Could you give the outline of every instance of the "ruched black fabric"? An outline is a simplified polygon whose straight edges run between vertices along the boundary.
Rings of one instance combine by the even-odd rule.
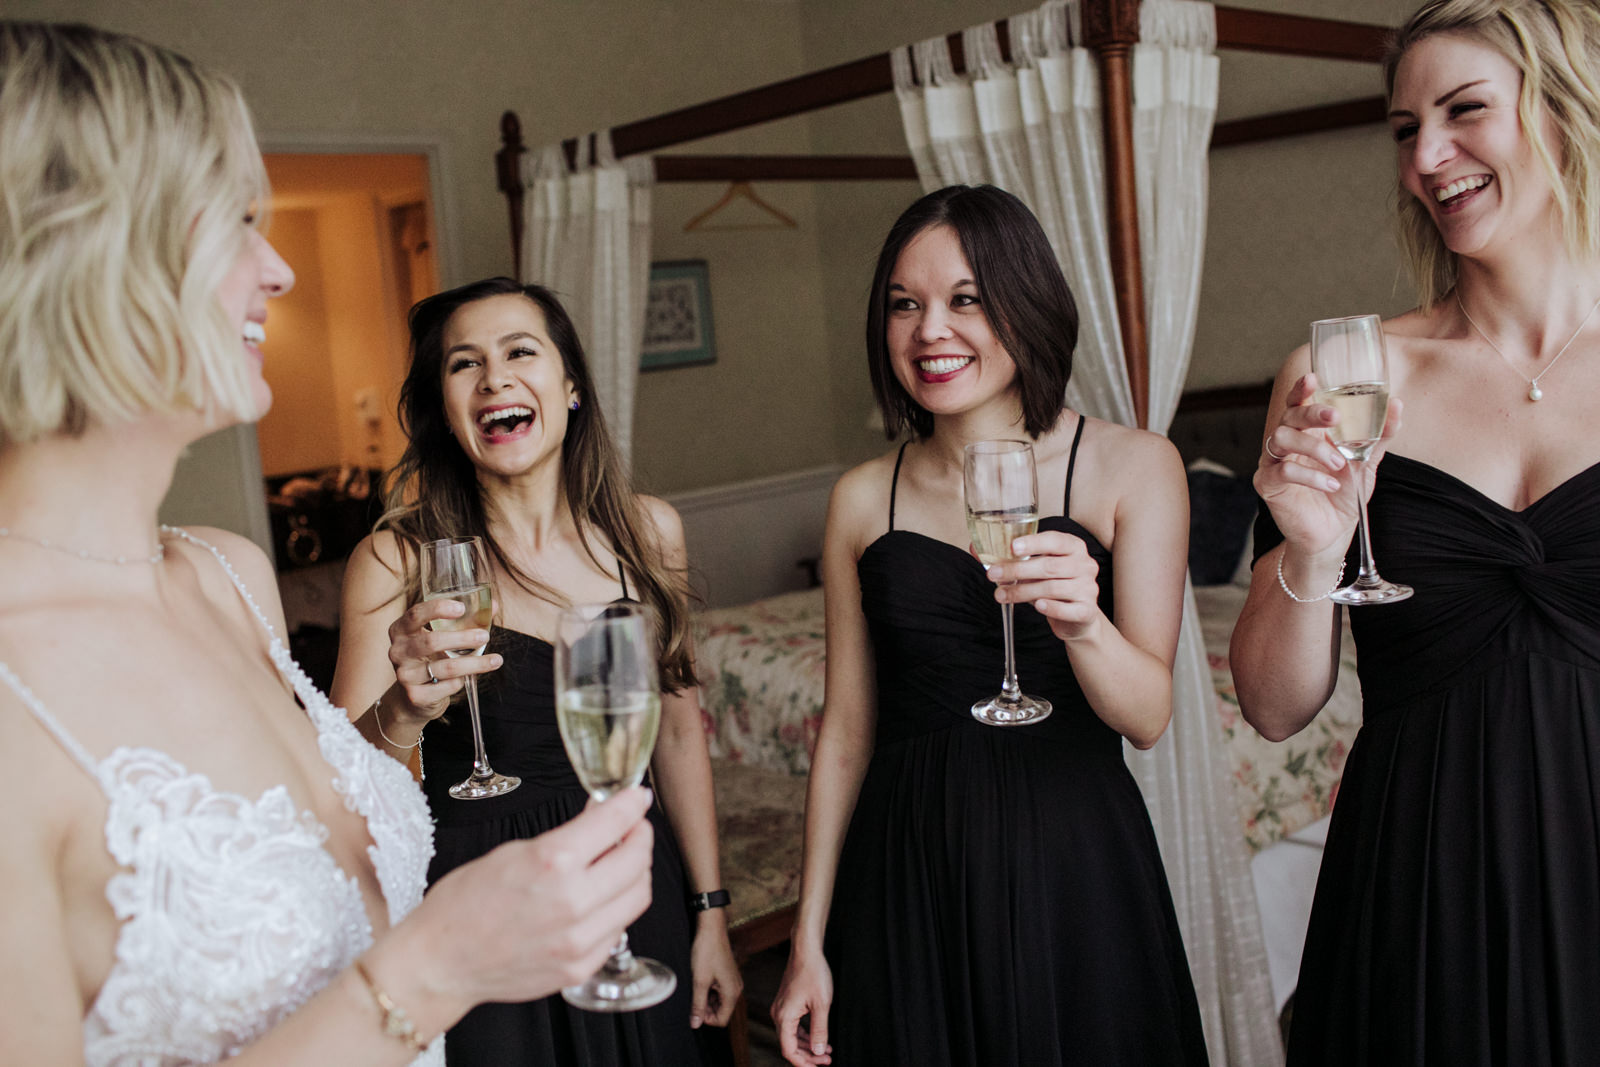
[[[521,787],[498,798],[458,801],[447,794],[448,786],[467,777],[472,768],[471,728],[464,702],[426,730],[423,748],[425,790],[436,819],[436,855],[429,872],[429,884],[506,841],[529,838],[563,824],[583,810],[587,798],[565,754],[554,715],[553,647],[546,641],[513,630],[495,628],[488,648],[505,658],[502,668],[480,678],[480,705],[486,750],[496,771],[521,777]],[[683,860],[669,824],[657,804],[648,815],[654,828],[653,899],[650,908],[628,931],[633,950],[670,966],[680,980],[674,994],[659,1006],[636,1012],[597,1015],[570,1006],[558,996],[521,1004],[484,1004],[472,1010],[446,1035],[446,1059],[454,1067],[499,1067],[510,1064],[558,1065],[562,1067],[648,1067],[723,1063],[728,1057],[725,1031],[712,1027],[690,1030],[692,921],[689,914]]]
[[[1600,1063],[1600,724],[1600,465],[1582,472],[1520,512],[1505,508],[1451,475],[1403,455],[1383,459],[1369,509],[1375,557],[1384,576],[1416,588],[1412,600],[1352,611],[1364,705],[1364,725],[1352,749],[1334,809],[1295,1000],[1289,1058],[1292,1064],[1576,1065]],[[1257,527],[1262,552],[1282,540],[1269,521]]]
[[[1017,664],[1023,690],[1053,701],[1053,716],[1035,725],[999,728],[975,722],[969,707],[998,691],[1003,671],[1001,612],[982,566],[964,550],[914,532],[892,530],[867,548],[857,566],[876,661],[878,717],[874,751],[842,849],[824,950],[835,980],[829,1031],[835,1067],[906,1065],[957,1067],[1201,1064],[1207,1062],[1199,1012],[1157,844],[1142,797],[1123,760],[1122,740],[1089,708],[1060,641],[1031,605],[1015,608]],[[1051,517],[1040,526],[1081,536],[1100,567],[1101,607],[1111,616],[1111,556],[1088,531],[1068,518]]]

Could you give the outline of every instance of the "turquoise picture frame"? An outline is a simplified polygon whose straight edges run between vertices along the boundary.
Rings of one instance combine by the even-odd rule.
[[[655,261],[651,266],[640,369],[646,371],[715,363],[716,355],[709,287],[709,272],[706,260]]]

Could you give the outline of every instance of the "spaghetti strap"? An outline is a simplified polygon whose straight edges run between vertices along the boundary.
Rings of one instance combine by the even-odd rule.
[[[898,453],[891,484],[891,493],[889,511],[889,522],[888,527],[891,532],[895,529],[894,524],[898,477],[906,448],[909,444],[909,440],[903,443]]]
[[[22,703],[67,752],[96,781],[100,780],[99,764],[65,727],[47,709],[26,684],[22,682],[4,662],[0,660],[0,677]]]
[[[1070,508],[1071,493],[1077,455],[1086,420],[1085,416],[1079,413],[1078,424],[1070,450],[1069,461],[1064,494],[1063,517],[1070,518],[1071,513]]]

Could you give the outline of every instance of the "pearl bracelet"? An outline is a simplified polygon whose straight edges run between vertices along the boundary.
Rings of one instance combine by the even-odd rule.
[[[1314,597],[1301,597],[1291,590],[1286,581],[1283,568],[1284,553],[1280,553],[1276,569],[1278,582],[1284,593],[1293,601],[1304,604],[1316,603],[1327,599],[1341,587],[1345,571],[1345,562],[1341,561],[1340,567],[1333,586],[1323,593]]]
[[[380,736],[389,745],[397,749],[406,749],[419,748],[422,737],[420,730],[415,742],[406,746],[396,742],[389,738],[383,729],[381,719],[381,705],[382,695],[374,703],[370,710],[374,718],[375,725]],[[1281,580],[1281,560],[1280,562],[1280,582]]]

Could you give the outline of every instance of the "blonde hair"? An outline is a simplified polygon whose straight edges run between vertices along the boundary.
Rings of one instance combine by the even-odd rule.
[[[0,21],[0,444],[16,444],[154,413],[223,409],[245,419],[255,418],[247,361],[240,354],[239,325],[228,321],[215,294],[250,236],[242,222],[254,203],[265,206],[267,182],[245,103],[235,83],[161,47],[85,26]]]
[[[1600,254],[1600,103],[1600,7],[1592,0],[1429,0],[1391,38],[1383,63],[1387,89],[1392,98],[1396,69],[1407,50],[1424,39],[1442,34],[1455,34],[1476,39],[1502,53],[1523,75],[1517,111],[1524,134],[1550,179],[1568,250],[1576,258],[1591,259]],[[1420,306],[1430,308],[1456,285],[1457,257],[1446,247],[1425,207],[1403,189],[1398,192],[1399,239],[1416,280]],[[1553,121],[1557,144],[1547,144],[1542,123],[1545,115]]]

